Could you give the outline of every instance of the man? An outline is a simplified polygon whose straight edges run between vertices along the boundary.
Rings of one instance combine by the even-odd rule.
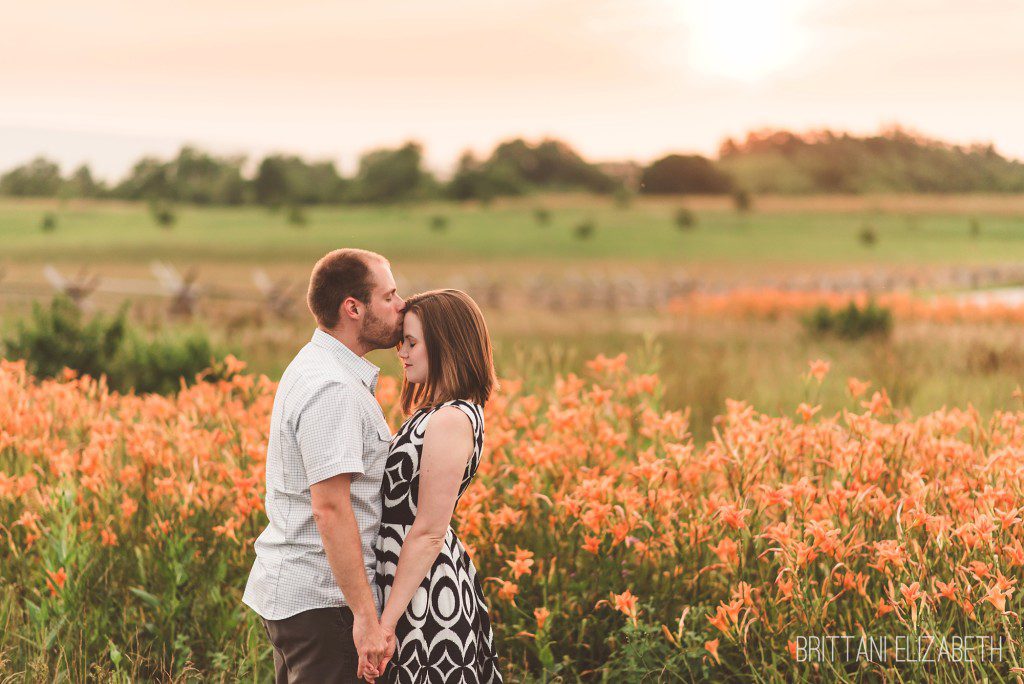
[[[306,301],[318,325],[310,342],[301,349],[282,375],[273,406],[266,464],[266,512],[270,523],[255,543],[256,557],[242,600],[260,615],[274,649],[276,682],[356,682],[362,675],[378,676],[395,650],[394,635],[384,631],[379,623],[379,597],[372,585],[375,568],[373,546],[381,520],[381,484],[391,433],[374,395],[379,369],[362,357],[371,350],[396,346],[401,339],[404,301],[398,296],[388,260],[376,253],[354,249],[338,249],[319,259],[312,272]]]

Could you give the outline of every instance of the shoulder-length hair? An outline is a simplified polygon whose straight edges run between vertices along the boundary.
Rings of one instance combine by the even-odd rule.
[[[403,412],[407,415],[421,408],[459,399],[483,406],[497,385],[489,333],[481,311],[472,298],[464,292],[454,289],[440,289],[417,294],[406,300],[404,314],[415,313],[421,321],[428,362],[428,376],[425,383],[411,383],[404,379],[400,399]]]

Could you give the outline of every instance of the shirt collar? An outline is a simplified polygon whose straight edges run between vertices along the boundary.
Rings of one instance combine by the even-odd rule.
[[[325,331],[318,328],[314,331],[311,342],[331,352],[334,357],[348,370],[353,373],[374,395],[380,370],[377,366],[356,354],[343,343]]]

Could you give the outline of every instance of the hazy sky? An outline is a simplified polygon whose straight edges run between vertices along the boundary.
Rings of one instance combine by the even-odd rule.
[[[1024,159],[1024,0],[518,0],[514,2],[431,0],[346,1],[180,0],[176,2],[40,0],[7,5],[0,21],[0,169],[45,152],[69,167],[87,160],[101,177],[118,177],[143,153],[171,155],[183,141],[194,142],[219,153],[284,151],[337,160],[344,171],[352,170],[361,151],[414,138],[424,143],[430,167],[448,169],[464,148],[486,153],[497,141],[513,136],[562,138],[593,160],[650,159],[673,150],[713,154],[724,137],[767,125],[804,130],[821,126],[867,134],[893,122],[953,142],[992,141],[1002,153]]]

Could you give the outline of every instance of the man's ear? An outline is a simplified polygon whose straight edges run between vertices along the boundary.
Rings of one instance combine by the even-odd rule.
[[[340,307],[340,312],[342,316],[349,318],[355,318],[359,316],[362,310],[363,305],[359,301],[352,297],[347,297],[342,303]]]

